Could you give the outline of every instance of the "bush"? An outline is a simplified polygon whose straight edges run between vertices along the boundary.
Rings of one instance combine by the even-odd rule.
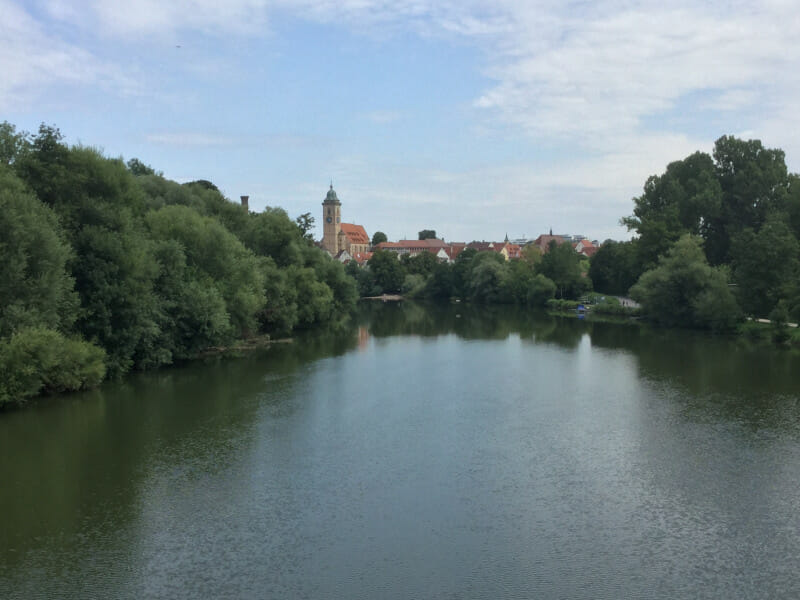
[[[105,375],[105,352],[100,348],[85,341],[67,338],[53,330],[42,328],[31,328],[20,331],[7,340],[0,342],[0,406],[23,403],[29,398],[43,392],[54,392],[71,391],[92,387],[100,383]]]
[[[556,299],[551,299],[546,302],[546,308],[553,311],[564,312],[571,312],[576,310],[581,303],[577,301],[572,300]]]

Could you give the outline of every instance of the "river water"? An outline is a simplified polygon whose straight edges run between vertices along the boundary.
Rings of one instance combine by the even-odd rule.
[[[309,598],[320,599],[425,598],[800,598],[800,358],[797,354],[704,335],[528,314],[509,309],[431,308],[408,303],[366,306],[353,325],[234,359],[219,359],[128,378],[93,391],[40,401],[20,411],[0,414],[0,598]]]

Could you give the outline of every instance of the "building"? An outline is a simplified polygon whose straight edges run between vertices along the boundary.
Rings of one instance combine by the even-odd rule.
[[[339,256],[341,252],[345,251],[351,256],[358,253],[363,253],[369,250],[370,240],[363,226],[359,225],[341,222],[341,204],[331,184],[325,199],[322,203],[323,211],[323,235],[321,243],[321,247],[334,257]]]
[[[332,256],[336,256],[340,250],[338,246],[339,242],[339,234],[341,230],[340,214],[341,210],[341,204],[331,184],[330,188],[322,204],[323,208],[323,228],[322,247]]]
[[[567,241],[565,237],[569,238],[571,236],[557,235],[553,235],[551,230],[550,234],[543,234],[537,237],[533,244],[535,246],[540,249],[543,254],[549,251],[549,245],[551,241],[558,245],[565,243]]]
[[[378,249],[391,251],[401,255],[406,254],[410,256],[414,256],[422,252],[430,252],[437,256],[441,250],[447,248],[447,244],[441,240],[433,238],[434,239],[416,240],[401,240],[397,242],[383,242],[377,245]],[[445,257],[447,255],[445,250]]]
[[[589,240],[584,238],[579,241],[573,246],[576,252],[583,255],[587,257],[592,257],[597,250],[598,249],[596,244]]]
[[[340,250],[345,249],[352,255],[368,252],[370,247],[370,240],[363,226],[346,223],[342,223],[340,232],[338,233],[339,239],[339,246]]]

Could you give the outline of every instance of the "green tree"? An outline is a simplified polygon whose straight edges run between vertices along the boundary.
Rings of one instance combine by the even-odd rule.
[[[303,265],[303,242],[298,227],[288,217],[285,211],[281,209],[268,207],[265,211],[251,216],[246,229],[243,233],[242,238],[246,246],[259,256],[268,256],[274,259],[278,266],[283,268],[292,265]]]
[[[508,266],[502,255],[494,252],[480,252],[474,257],[468,286],[469,298],[475,302],[488,304],[495,303],[508,303],[512,301],[509,292],[509,280],[510,276]]]
[[[328,286],[318,280],[313,269],[293,266],[288,269],[289,279],[296,290],[298,300],[297,304],[298,324],[302,326],[308,326],[329,320],[334,310],[334,300],[332,291]]]
[[[310,231],[314,228],[315,219],[309,211],[298,216],[295,221],[301,233],[302,238],[308,241],[313,241],[313,236]]]
[[[402,286],[405,275],[396,254],[392,252],[383,250],[376,250],[368,261],[368,266],[374,278],[375,284],[379,288],[381,293],[395,293],[399,292]]]
[[[737,295],[740,305],[747,314],[764,318],[787,294],[787,288],[800,277],[800,245],[790,229],[786,216],[776,212],[768,216],[766,221],[757,233],[751,228],[746,228],[734,235],[732,239],[731,255],[733,260],[733,274],[737,287]]]
[[[639,254],[639,262],[647,268],[654,266],[658,260],[681,235],[688,233],[707,237],[712,223],[719,219],[723,196],[713,161],[706,153],[697,152],[684,159],[669,164],[664,174],[648,178],[642,196],[634,198],[634,214],[621,220],[631,230],[635,230],[638,235],[637,249]]]
[[[161,176],[164,174],[158,171],[158,173],[150,166],[142,162],[137,158],[133,158],[127,161],[126,166],[131,173],[136,176],[141,176],[154,175]]]
[[[16,127],[6,121],[0,122],[0,165],[12,165],[20,155],[28,146],[29,135],[25,132],[17,132]]]
[[[71,391],[92,387],[100,383],[105,376],[104,354],[103,350],[85,341],[68,338],[58,332],[41,327],[18,330],[8,339],[0,339],[0,406],[23,403],[29,398],[41,393]]]
[[[538,247],[533,244],[528,244],[522,248],[520,253],[521,255],[521,259],[529,264],[534,267],[540,262],[543,255],[542,251]]]
[[[419,232],[418,233],[418,240],[432,239],[436,239],[436,231],[434,230],[428,230],[426,229]]]
[[[536,272],[551,280],[555,284],[557,298],[576,298],[585,292],[591,290],[591,281],[582,275],[580,264],[581,256],[568,244],[557,244],[551,240],[548,250],[543,256],[541,261],[536,268]]]
[[[28,327],[40,326],[63,332],[70,331],[77,315],[78,297],[74,290],[74,280],[67,271],[67,265],[73,256],[72,250],[63,233],[54,212],[35,198],[7,168],[0,166],[0,276],[0,337],[8,336],[15,331]]]
[[[409,274],[416,274],[428,277],[435,267],[439,262],[435,255],[430,252],[424,251],[412,256],[405,254],[400,257],[401,264]]]
[[[718,217],[709,221],[705,247],[710,264],[729,263],[732,238],[745,228],[759,229],[771,211],[785,211],[790,183],[782,149],[765,149],[759,140],[741,140],[731,136],[724,136],[716,141],[713,154],[715,162],[717,180],[721,189],[722,197],[721,208]]]
[[[380,231],[376,231],[372,236],[371,245],[376,246],[381,243],[388,241],[388,237],[384,232]]]
[[[153,238],[162,241],[175,240],[181,245],[185,253],[187,266],[209,285],[215,286],[224,301],[234,335],[240,336],[256,331],[256,314],[264,304],[264,280],[256,258],[238,239],[215,219],[203,216],[188,207],[178,206],[168,206],[147,215],[147,224]]]
[[[454,276],[454,267],[450,265],[442,263],[438,263],[427,280],[425,288],[421,293],[424,297],[439,299],[448,299],[456,295],[456,290]]]
[[[741,317],[739,308],[729,288],[727,273],[724,268],[710,267],[703,251],[701,238],[686,234],[660,259],[657,267],[645,272],[631,289],[631,296],[641,304],[643,313],[652,321],[665,326],[710,328],[718,331],[727,330],[735,326]]]
[[[600,246],[590,260],[590,265],[588,273],[595,290],[602,293],[614,295],[626,295],[631,286],[635,284],[642,272],[639,262],[638,249],[638,240],[623,242],[609,240]]]

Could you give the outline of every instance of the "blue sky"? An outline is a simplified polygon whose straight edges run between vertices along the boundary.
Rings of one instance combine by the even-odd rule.
[[[715,139],[725,134],[761,139],[766,146],[785,149],[790,170],[800,171],[800,17],[795,0],[696,2],[458,0],[226,0],[128,0],[124,3],[95,0],[0,1],[0,118],[32,132],[43,122],[58,125],[68,142],[96,146],[110,156],[137,157],[176,180],[211,179],[232,200],[249,193],[251,209],[281,205],[292,217],[308,211],[317,216],[331,178],[343,204],[343,219],[398,239],[432,227],[449,241],[534,236],[550,230],[601,239],[630,237],[617,221],[629,212],[647,177],[696,150],[711,151]]]

